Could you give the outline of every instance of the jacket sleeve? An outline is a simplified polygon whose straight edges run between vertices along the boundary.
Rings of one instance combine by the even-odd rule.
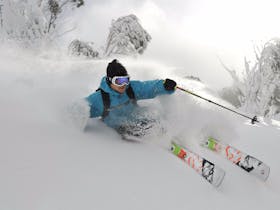
[[[161,80],[152,80],[148,81],[142,81],[144,82],[138,81],[131,81],[131,86],[134,92],[135,96],[137,100],[146,99],[150,99],[155,97],[159,95],[166,94],[171,94],[175,92],[173,91],[169,91],[165,90],[163,83],[165,81]]]
[[[88,102],[88,103],[90,107],[90,118],[98,117],[102,116],[104,107],[102,97],[100,91],[96,92],[95,92],[84,99]]]

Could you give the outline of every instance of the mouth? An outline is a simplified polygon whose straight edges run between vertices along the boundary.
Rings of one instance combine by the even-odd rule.
[[[120,86],[119,89],[122,90],[126,88],[126,85],[122,86]]]

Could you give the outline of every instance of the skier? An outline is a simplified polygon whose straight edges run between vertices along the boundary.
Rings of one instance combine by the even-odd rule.
[[[175,92],[176,86],[176,82],[170,79],[161,80],[139,81],[131,81],[126,69],[119,61],[115,59],[107,65],[107,75],[103,77],[99,89],[87,97],[86,99],[90,108],[90,118],[101,117],[101,118],[105,124],[114,129],[124,137],[126,135],[140,137],[145,135],[147,130],[153,127],[154,119],[150,119],[144,115],[146,110],[137,105],[137,100],[150,99],[162,94],[171,94]]]

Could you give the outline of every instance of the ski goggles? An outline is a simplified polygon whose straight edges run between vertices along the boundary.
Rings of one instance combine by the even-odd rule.
[[[121,86],[128,85],[130,80],[130,77],[128,76],[116,76],[112,78],[110,78],[111,83],[117,86]]]

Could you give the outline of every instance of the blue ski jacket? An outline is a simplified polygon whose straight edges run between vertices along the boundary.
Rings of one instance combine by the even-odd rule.
[[[106,81],[106,77],[103,77],[99,88],[108,93],[110,98],[110,109],[109,113],[103,120],[108,126],[117,129],[121,126],[126,125],[133,121],[137,120],[137,116],[144,110],[136,104],[132,103],[126,92],[121,94],[115,91],[110,87]],[[165,82],[162,80],[151,80],[149,81],[130,81],[130,84],[134,92],[136,100],[150,99],[163,94],[171,94],[175,92],[165,90],[163,83]],[[93,118],[102,116],[104,108],[102,96],[101,91],[97,91],[88,96],[86,99],[88,101],[90,108],[90,117]]]

